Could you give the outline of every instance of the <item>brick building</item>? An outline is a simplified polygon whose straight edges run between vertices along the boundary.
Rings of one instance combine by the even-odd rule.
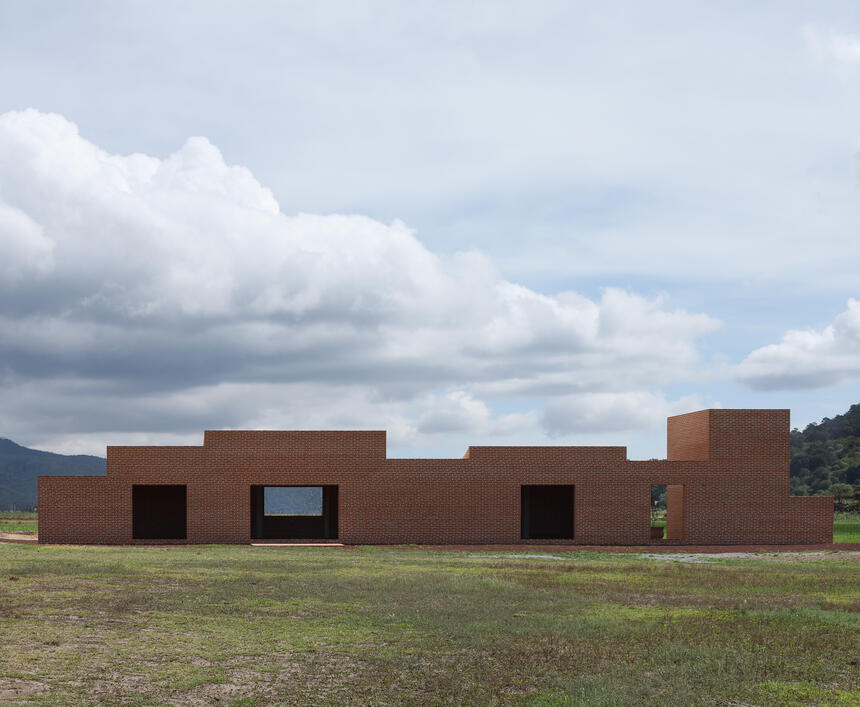
[[[716,408],[668,418],[667,460],[628,461],[625,447],[471,446],[462,459],[388,459],[383,431],[206,431],[202,447],[107,447],[107,476],[39,478],[39,541],[45,543],[249,543],[258,540],[313,540],[352,543],[515,544],[807,544],[832,542],[832,498],[789,496],[789,410],[728,410]],[[275,495],[299,493],[315,507],[309,512],[271,512],[269,499]],[[666,497],[666,531],[651,531],[652,497]]]

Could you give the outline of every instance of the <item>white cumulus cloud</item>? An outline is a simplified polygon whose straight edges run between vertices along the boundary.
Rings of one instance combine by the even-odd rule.
[[[0,115],[0,289],[4,294],[0,307],[0,425],[25,439],[37,428],[65,435],[176,434],[217,426],[390,426],[404,441],[458,430],[493,437],[538,424],[541,401],[580,394],[621,396],[628,408],[663,414],[648,390],[696,375],[699,339],[720,326],[712,316],[670,308],[664,297],[649,298],[620,289],[607,289],[598,300],[570,291],[546,295],[505,279],[480,251],[442,257],[428,250],[409,227],[398,221],[388,224],[360,215],[283,214],[272,194],[247,169],[226,164],[219,150],[203,137],[192,138],[169,157],[111,154],[81,137],[75,125],[61,116],[29,110]],[[608,420],[606,398],[585,396],[578,399]],[[534,400],[515,412],[496,413],[498,401]],[[543,416],[551,432],[563,428],[556,405]]]
[[[860,301],[849,298],[846,310],[835,317],[833,323],[820,330],[790,330],[784,334],[780,342],[753,350],[736,369],[737,378],[751,388],[758,390],[783,390],[826,387],[847,381],[860,379]]]
[[[601,392],[559,397],[548,402],[541,422],[550,435],[557,436],[575,433],[610,432],[633,430],[656,430],[665,427],[665,419],[669,416],[700,409],[706,406],[700,397],[695,395],[682,397],[677,400],[668,400],[661,392],[634,391],[630,392]],[[719,404],[711,404],[706,407],[719,407]]]

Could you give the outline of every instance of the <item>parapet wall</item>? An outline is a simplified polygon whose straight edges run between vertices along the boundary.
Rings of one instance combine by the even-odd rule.
[[[710,459],[743,466],[749,470],[788,473],[790,465],[790,411],[785,409],[769,410],[730,410],[719,409],[710,411]]]
[[[204,434],[204,445],[207,449],[236,453],[294,454],[299,455],[348,455],[384,459],[386,455],[386,431],[217,431],[207,430]]]
[[[787,473],[790,465],[790,450],[789,437],[790,411],[781,409],[764,410],[711,409],[667,418],[667,459],[674,461],[705,461],[718,462],[722,468],[742,468],[750,471]]]
[[[710,457],[710,409],[667,418],[667,459],[674,461],[707,461]]]
[[[627,460],[627,448],[622,446],[590,446],[586,447],[562,446],[470,446],[465,458],[475,461],[486,462],[499,461],[503,462],[514,461],[526,461],[531,463],[550,464],[582,463],[605,464],[612,464],[616,465]]]

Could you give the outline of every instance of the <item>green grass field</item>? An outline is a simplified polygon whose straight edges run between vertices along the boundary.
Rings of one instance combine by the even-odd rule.
[[[37,519],[37,513],[24,511],[0,511],[0,532],[36,533],[38,524]],[[834,543],[860,543],[860,515],[853,513],[836,513],[834,523]],[[652,525],[665,526],[665,521],[657,517],[652,517]]]
[[[36,534],[38,525],[37,518],[37,513],[28,511],[0,511],[0,532],[13,533],[29,533]]]
[[[588,552],[545,554],[437,552],[416,549],[199,547],[133,548],[0,545],[0,702],[44,704],[332,704],[713,705],[860,704],[860,560],[855,553],[837,552],[753,556],[749,558],[659,557]]]
[[[846,521],[834,520],[834,543],[860,543],[860,521]]]
[[[838,512],[834,514],[834,543],[860,543],[860,513],[852,513]]]

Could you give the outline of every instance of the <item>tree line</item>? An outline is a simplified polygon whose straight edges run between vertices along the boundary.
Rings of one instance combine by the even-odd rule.
[[[842,511],[860,510],[860,404],[853,404],[846,413],[830,418],[824,417],[820,423],[811,423],[802,430],[797,429],[791,430],[791,494],[796,495],[833,495],[836,509]]]

